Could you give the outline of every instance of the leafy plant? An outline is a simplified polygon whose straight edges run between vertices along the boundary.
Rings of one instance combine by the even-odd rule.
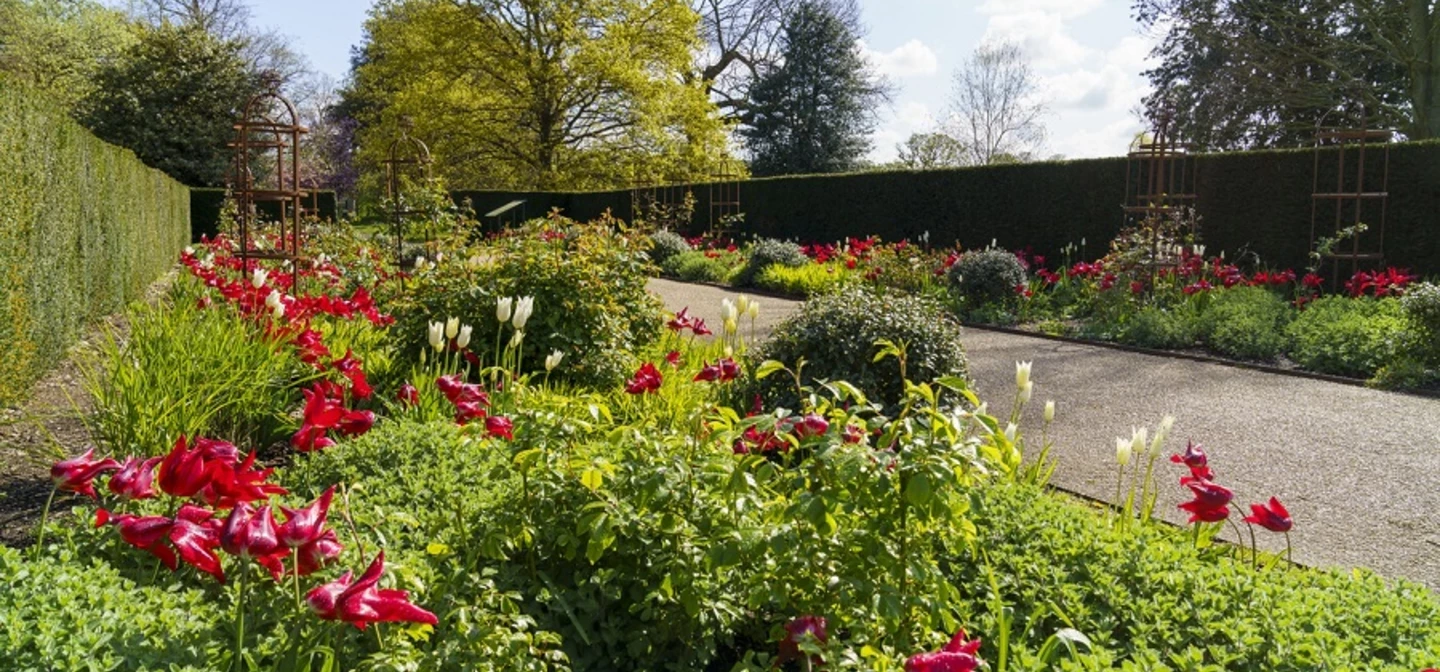
[[[1241,358],[1262,360],[1271,359],[1281,354],[1286,347],[1285,328],[1293,311],[1289,304],[1274,293],[1261,287],[1237,287],[1216,294],[1201,318],[1201,336],[1209,346],[1224,354]]]
[[[992,249],[972,251],[962,254],[948,272],[949,282],[956,292],[968,301],[971,308],[977,308],[988,303],[1006,303],[1016,296],[1016,288],[1025,284],[1027,280],[1025,269],[1014,254],[1003,250]]]
[[[1395,359],[1402,349],[1407,325],[1400,301],[1395,299],[1355,299],[1334,296],[1322,298],[1308,304],[1287,328],[1286,333],[1293,343],[1289,356],[1307,369],[1337,375],[1368,378]]]
[[[663,265],[669,259],[685,252],[692,251],[692,247],[684,237],[673,231],[666,229],[657,231],[651,235],[652,247],[650,251],[651,258],[655,263]]]
[[[1440,284],[1429,282],[1413,284],[1401,299],[1403,309],[1418,337],[1417,342],[1425,358],[1440,364]]]
[[[808,264],[798,267],[792,267],[780,265],[770,265],[760,272],[755,281],[757,287],[783,293],[809,297],[840,290],[846,281],[847,273],[843,268],[833,264]]]
[[[747,262],[734,281],[738,285],[749,285],[753,283],[760,272],[771,265],[779,265],[794,268],[811,263],[797,243],[767,238],[759,238],[749,247]]]
[[[1169,309],[1157,306],[1148,306],[1138,309],[1123,327],[1119,334],[1118,340],[1141,347],[1167,349],[1179,349],[1194,346],[1197,342],[1199,329],[1195,315],[1184,308]]]
[[[741,267],[744,259],[735,254],[720,254],[713,256],[704,251],[694,250],[678,254],[667,259],[662,265],[665,274],[685,281],[696,282],[725,283],[734,277]]]

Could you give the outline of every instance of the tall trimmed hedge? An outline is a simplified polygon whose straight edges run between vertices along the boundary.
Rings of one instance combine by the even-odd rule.
[[[217,233],[220,210],[225,198],[226,190],[218,188],[192,188],[190,202],[191,238],[192,242],[198,242],[202,235],[212,237]],[[323,220],[337,220],[337,199],[335,191],[319,191],[317,202],[318,217]],[[261,213],[261,218],[278,219],[280,205],[276,202],[261,202],[256,204]],[[304,201],[304,207],[310,207],[310,198]]]
[[[119,310],[142,295],[146,287],[172,265],[189,237],[189,191],[184,185],[143,164],[130,151],[102,142],[70,119],[62,109],[34,93],[0,79],[0,405],[12,403],[77,339],[87,322]]]
[[[1123,223],[1121,206],[1126,196],[1126,160],[1121,157],[928,171],[785,177],[750,180],[740,183],[741,210],[746,214],[741,233],[811,242],[877,234],[887,240],[914,239],[927,230],[935,245],[985,246],[993,239],[1006,248],[1033,247],[1037,253],[1055,255],[1067,244],[1088,241],[1087,255],[1099,256]],[[1195,162],[1197,202],[1207,248],[1234,256],[1246,251],[1257,253],[1269,265],[1302,268],[1308,263],[1315,156],[1305,149],[1203,154]],[[1392,144],[1389,168],[1389,200],[1384,242],[1388,262],[1424,273],[1440,273],[1440,141]],[[525,199],[528,213],[542,213],[555,206],[577,219],[593,218],[608,208],[618,217],[633,219],[630,192],[552,193],[455,191],[456,201],[470,199],[475,210],[482,213],[513,199]],[[690,186],[697,201],[692,230],[704,230],[709,222],[711,188],[703,184]],[[1334,184],[1335,155],[1329,151],[1321,157],[1321,186],[1326,191]],[[1368,186],[1378,188],[1381,169],[1378,152],[1372,149],[1367,162]],[[1322,205],[1319,228],[1322,234],[1334,231],[1333,210]]]

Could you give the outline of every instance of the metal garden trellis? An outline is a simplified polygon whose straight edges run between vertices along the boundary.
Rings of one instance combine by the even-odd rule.
[[[238,208],[239,230],[239,256],[247,272],[253,260],[272,259],[286,262],[292,275],[292,292],[296,292],[299,278],[302,202],[308,191],[301,186],[299,146],[301,137],[309,131],[301,125],[294,105],[279,93],[279,78],[269,73],[264,80],[265,90],[248,100],[240,121],[234,125],[235,138],[228,146],[234,150],[234,163],[231,168],[229,188]],[[271,249],[252,240],[252,234],[260,225],[257,203],[272,202],[277,204],[278,242]],[[256,176],[256,168],[262,168],[262,176]],[[273,156],[273,173],[268,165]]]
[[[1186,211],[1193,211],[1197,199],[1196,184],[1195,147],[1179,139],[1172,109],[1163,109],[1156,115],[1153,132],[1149,140],[1140,139],[1127,154],[1125,201],[1122,206],[1124,227],[1128,227],[1166,217],[1183,216]],[[1164,263],[1170,251],[1160,249],[1160,237],[1152,234],[1149,265],[1152,287],[1159,268],[1170,264]],[[1189,231],[1184,232],[1193,237],[1196,233],[1192,217]],[[1179,257],[1172,259],[1178,264]]]
[[[400,136],[390,144],[384,164],[386,168],[387,200],[392,234],[395,239],[396,266],[400,267],[405,260],[403,251],[406,226],[410,218],[418,216],[433,218],[434,214],[429,208],[419,209],[412,207],[411,199],[407,198],[405,179],[408,173],[413,172],[412,179],[418,179],[421,184],[429,184],[431,177],[432,157],[427,145],[422,141],[410,135],[414,125],[412,119],[405,117],[399,123]],[[424,232],[427,252],[433,245],[433,233],[430,226]]]
[[[1384,265],[1384,238],[1388,200],[1390,144],[1394,131],[1369,128],[1368,118],[1365,108],[1361,107],[1359,128],[1325,127],[1323,117],[1317,124],[1314,149],[1310,251],[1331,262],[1332,283],[1339,283],[1341,263],[1349,260],[1351,276],[1358,272],[1361,261]],[[1322,210],[1328,207],[1333,208],[1334,220],[1333,241],[1338,241],[1347,228],[1351,228],[1349,250],[1341,251],[1316,249],[1321,239],[1319,226]],[[1321,155],[1327,148],[1335,150],[1335,188],[1322,187],[1322,168]],[[1379,188],[1375,190],[1373,181],[1367,183],[1367,150],[1373,145],[1381,145],[1381,159],[1378,174]],[[1367,209],[1367,205],[1378,205],[1378,219],[1364,222],[1366,213],[1375,214],[1375,208]],[[1364,234],[1352,228],[1362,224],[1369,228]],[[1375,162],[1371,161],[1368,170],[1376,170]],[[1353,158],[1353,171],[1348,161]]]

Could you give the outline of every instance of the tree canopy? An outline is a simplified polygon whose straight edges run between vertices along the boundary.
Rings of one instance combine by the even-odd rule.
[[[138,38],[134,27],[121,12],[107,8],[92,0],[0,0],[0,71],[45,94],[70,109],[94,90],[96,73],[101,68],[116,61]]]
[[[395,135],[399,118],[411,117],[415,134],[430,144],[439,174],[453,184],[476,188],[590,189],[702,178],[719,171],[728,158],[724,126],[702,83],[686,80],[699,44],[696,15],[683,0],[383,0],[374,7],[366,27],[369,39],[355,60],[354,79],[343,106],[361,122],[359,146],[365,165],[378,166]]]
[[[870,70],[850,29],[830,8],[818,2],[803,2],[786,23],[782,44],[782,63],[762,75],[751,88],[751,122],[740,130],[751,156],[751,171],[758,175],[843,172],[858,169],[871,146],[869,136],[876,123],[876,107],[888,97],[884,82]]]

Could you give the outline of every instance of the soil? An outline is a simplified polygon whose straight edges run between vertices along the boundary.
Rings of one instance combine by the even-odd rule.
[[[34,529],[52,489],[48,468],[57,460],[81,453],[96,445],[85,421],[93,413],[94,401],[86,389],[84,372],[80,363],[86,353],[112,334],[123,342],[128,336],[128,323],[124,312],[106,318],[87,328],[80,341],[70,348],[65,358],[31,388],[25,401],[16,407],[0,408],[0,544],[21,548],[33,543]],[[173,269],[146,289],[144,300],[153,306],[165,296],[178,271]],[[79,499],[73,496],[59,495],[52,506],[52,513],[68,511]]]

